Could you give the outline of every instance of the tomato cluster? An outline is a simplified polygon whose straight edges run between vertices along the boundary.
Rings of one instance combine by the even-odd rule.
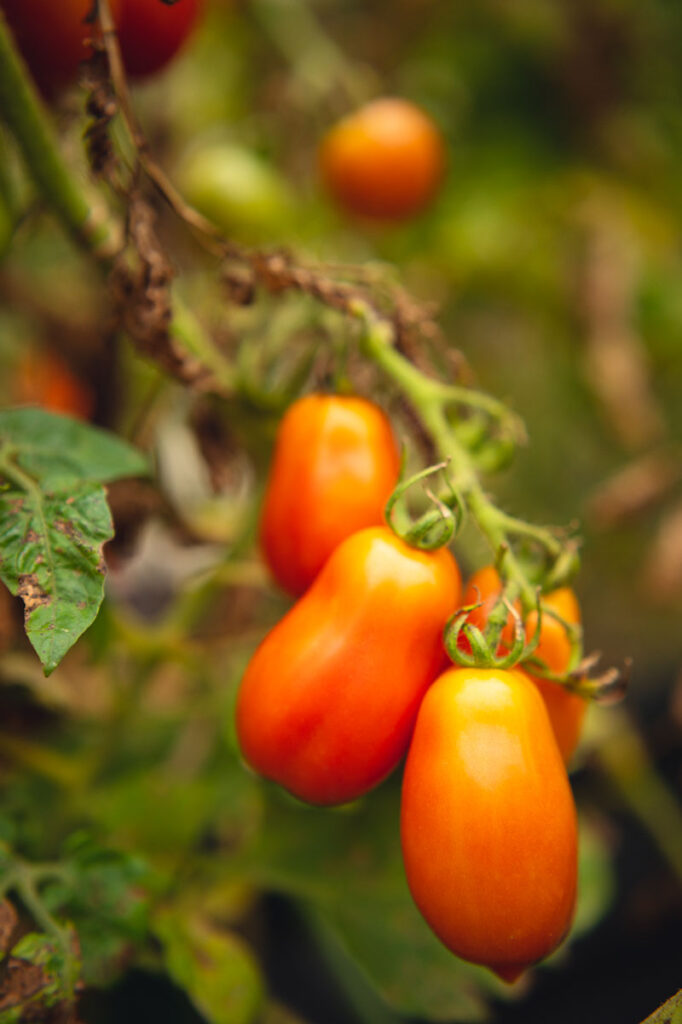
[[[79,65],[91,55],[89,42],[98,32],[89,19],[94,5],[91,0],[0,0],[0,6],[15,36],[18,46],[34,77],[44,93],[53,94],[73,82],[77,77]],[[117,27],[123,60],[127,70],[132,76],[141,77],[156,73],[172,59],[190,33],[201,11],[203,0],[177,0],[171,5],[160,0],[109,0],[112,16]]]
[[[407,752],[402,794],[401,833],[407,881],[418,908],[443,943],[460,957],[486,965],[509,982],[559,944],[571,924],[576,889],[577,837],[576,813],[565,766],[580,731],[585,702],[554,683],[519,669],[443,668],[443,633],[449,618],[468,603],[471,623],[483,627],[503,585],[492,567],[473,575],[463,596],[458,565],[446,547],[426,552],[411,546],[382,521],[383,508],[398,479],[398,457],[390,425],[381,410],[363,399],[312,395],[295,402],[282,422],[265,498],[261,527],[262,550],[275,578],[299,600],[263,640],[246,669],[237,698],[236,727],[242,754],[251,767],[304,801],[320,805],[340,804],[362,796],[394,770]],[[572,591],[558,590],[545,596],[536,658],[557,675],[567,670],[572,649],[565,625],[579,621],[579,609]],[[501,647],[511,646],[511,620],[502,632]],[[538,626],[530,615],[526,627],[530,637]]]

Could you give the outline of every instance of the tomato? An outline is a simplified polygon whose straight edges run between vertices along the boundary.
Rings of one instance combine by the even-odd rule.
[[[261,518],[261,544],[267,562],[274,576],[284,589],[297,596],[308,587],[338,544],[357,530],[382,523],[384,506],[398,480],[400,464],[398,449],[388,419],[376,405],[362,398],[314,394],[300,399],[289,408],[280,425]]]
[[[244,758],[257,772],[277,782],[301,799],[320,806],[344,803],[363,795],[394,769],[406,751],[420,702],[441,665],[443,626],[460,598],[461,585],[458,567],[447,549],[427,553],[408,546],[387,527],[374,527],[357,532],[338,546],[308,591],[265,638],[248,665],[239,691],[236,713],[237,734]]]
[[[38,405],[50,411],[69,415],[85,420],[90,418],[94,409],[94,396],[88,387],[74,375],[62,358],[54,352],[28,350],[20,361],[14,377],[12,400],[18,404]]]
[[[587,707],[587,701],[579,695],[571,693],[558,683],[527,672],[539,690],[545,702],[560,751],[565,761],[569,760],[578,744]],[[544,661],[551,670],[557,673],[565,671],[568,666],[571,652],[569,640],[563,627],[557,620],[545,615],[542,620],[540,640],[534,656]],[[571,624],[577,624],[581,621],[579,607],[571,588],[561,588],[546,595],[543,599],[543,607],[554,611]],[[537,612],[530,612],[526,627],[528,638],[534,634],[537,623]]]
[[[274,234],[283,235],[290,231],[295,207],[294,200],[286,182],[267,161],[247,148],[224,141],[217,141],[194,148],[184,159],[177,171],[179,187],[188,201],[228,235],[239,234],[240,238],[250,240],[266,240]]]
[[[412,103],[399,98],[381,98],[370,103],[338,122],[323,139],[319,156],[322,179],[338,203],[352,214],[386,220],[399,220],[410,217],[422,210],[434,196],[443,176],[445,165],[445,147],[441,133],[428,115]]]
[[[557,683],[524,670],[534,682],[544,699],[559,748],[566,763],[570,759],[578,743],[587,706],[586,700]],[[501,588],[501,580],[494,566],[486,566],[473,574],[466,586],[463,601],[464,605],[482,602],[468,617],[468,621],[480,628],[484,629]],[[571,644],[562,624],[549,615],[543,615],[540,638],[534,656],[543,661],[550,671],[559,674],[566,671],[570,662]],[[543,608],[553,611],[570,624],[578,624],[580,620],[580,609],[573,590],[565,586],[542,596]],[[513,623],[511,614],[502,634],[501,650],[510,647],[513,640]],[[531,611],[526,620],[526,638],[534,637],[537,625],[537,612]],[[460,633],[462,647],[469,647],[466,639]]]
[[[566,771],[553,738],[547,712],[535,686],[521,672],[477,669],[452,669],[441,675],[428,691],[420,709],[405,768],[401,808],[401,838],[407,880],[415,902],[437,936],[455,955],[489,967],[509,982],[556,947],[570,927],[575,900],[577,867],[577,828],[575,808]]]
[[[18,46],[37,83],[45,93],[51,94],[74,81],[78,74],[79,64],[86,59],[92,52],[85,42],[95,34],[96,28],[85,21],[93,6],[92,0],[7,0],[0,0],[0,8],[5,15],[15,37]],[[116,21],[121,0],[110,0],[112,13]]]
[[[126,69],[131,76],[144,77],[156,73],[174,57],[190,34],[202,10],[204,0],[177,0],[171,6],[160,0],[121,0],[121,13],[118,29],[119,40]]]

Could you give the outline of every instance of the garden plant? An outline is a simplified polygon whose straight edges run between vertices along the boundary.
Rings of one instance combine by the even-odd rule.
[[[0,0],[0,1024],[163,1020],[217,1024],[359,1024],[682,1020],[682,737],[680,448],[682,359],[680,138],[682,90],[674,43],[682,41],[682,16],[666,4],[533,4],[264,0]]]

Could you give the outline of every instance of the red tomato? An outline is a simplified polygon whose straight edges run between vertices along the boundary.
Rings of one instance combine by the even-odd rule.
[[[426,553],[410,547],[384,526],[359,531],[338,546],[308,591],[266,637],[250,661],[239,691],[236,713],[237,733],[245,760],[259,773],[274,780],[301,799],[319,805],[343,804],[364,794],[394,769],[406,751],[420,702],[440,667],[443,626],[460,598],[461,583],[457,564],[446,549]]]
[[[118,32],[121,49],[126,69],[134,77],[145,77],[159,71],[174,57],[190,34],[202,10],[204,0],[178,0],[170,6],[161,0],[121,0],[121,13]]]
[[[18,46],[35,79],[43,91],[50,94],[73,82],[78,74],[79,64],[89,56],[92,50],[85,44],[96,32],[96,27],[85,21],[93,6],[92,0],[0,0],[0,5],[14,34]],[[120,0],[110,0],[112,13],[116,21]]]
[[[388,419],[377,406],[361,398],[313,394],[300,399],[289,408],[279,428],[274,457],[267,485],[261,521],[261,542],[265,558],[274,576],[283,588],[295,595],[302,593],[311,583],[338,544],[357,530],[382,523],[384,506],[398,480],[400,460],[396,443]]]
[[[368,104],[340,121],[328,132],[321,145],[319,159],[323,181],[339,204],[353,214],[385,220],[398,220],[410,217],[423,209],[433,197],[441,181],[445,166],[445,147],[441,133],[428,115],[412,103],[399,98],[382,98]]]
[[[18,404],[38,405],[52,412],[67,414],[86,421],[91,417],[94,407],[94,396],[88,387],[76,377],[63,360],[56,353],[48,351],[42,352],[28,351],[19,362],[13,384],[12,400]]]
[[[505,980],[513,981],[523,970],[552,951],[564,937],[571,923],[575,899],[577,868],[577,828],[575,808],[566,772],[552,735],[547,713],[535,686],[520,672],[476,669],[449,669],[430,687],[422,703],[406,763],[401,804],[401,837],[407,880],[416,904],[437,936],[457,956],[489,967]]]
[[[564,760],[568,762],[578,743],[588,702],[577,694],[573,694],[560,684],[526,672],[541,692],[547,708],[556,739]],[[500,578],[494,566],[486,566],[472,575],[465,589],[463,605],[481,602],[468,616],[468,621],[483,630],[502,587]],[[552,672],[559,674],[568,668],[571,652],[571,644],[562,624],[549,615],[543,615],[540,639],[534,656],[543,661]],[[555,612],[570,624],[578,624],[580,620],[580,609],[573,590],[564,586],[542,597],[542,607]],[[501,652],[513,643],[513,621],[510,615],[502,635]],[[537,612],[533,611],[526,618],[526,638],[534,637],[537,624]],[[468,649],[467,639],[460,634],[461,646]]]

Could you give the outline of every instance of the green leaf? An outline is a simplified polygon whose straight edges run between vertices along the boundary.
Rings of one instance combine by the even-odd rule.
[[[589,819],[580,816],[579,825],[578,871],[578,890],[576,910],[571,931],[573,937],[586,933],[594,927],[607,911],[613,899],[616,886],[610,852],[603,836],[597,826],[590,823]]]
[[[682,990],[680,990],[668,1000],[656,1011],[645,1019],[641,1024],[682,1024]]]
[[[103,598],[103,544],[113,536],[112,522],[103,486],[90,482],[75,482],[63,487],[44,491],[27,481],[25,490],[16,479],[0,494],[0,576],[11,592],[21,597],[24,603],[26,632],[44,667],[46,674],[52,672],[76,640],[95,619]]]
[[[149,867],[139,857],[101,847],[85,833],[76,833],[70,837],[65,852],[63,875],[43,886],[42,897],[49,910],[72,921],[77,930],[82,958],[82,974],[85,984],[101,986],[112,983],[136,947],[140,947],[147,938],[149,929],[148,897],[145,887],[150,881]]]
[[[16,1024],[20,1021],[48,1019],[48,1012],[58,1007],[66,1008],[72,1002],[72,994],[65,988],[64,979],[70,971],[65,952],[44,934],[28,933],[14,946],[6,963],[6,972],[0,997],[0,1024]],[[72,934],[72,944],[76,944],[75,934]]]
[[[85,423],[37,408],[22,407],[0,411],[0,443],[15,450],[18,465],[46,488],[53,480],[77,480],[104,483],[123,477],[149,474],[149,466],[144,456],[136,449],[114,435]]]
[[[174,982],[183,989],[199,1011],[210,1024],[251,1024],[259,1013],[263,994],[260,974],[251,954],[242,940],[231,931],[218,927],[206,918],[188,913],[184,906],[179,911],[169,910],[160,913],[155,921],[155,930],[163,944],[163,956],[167,971]]]
[[[24,603],[26,632],[48,675],[97,615],[103,596],[103,544],[114,535],[103,483],[119,477],[147,473],[146,459],[131,446],[110,434],[75,420],[30,407],[0,411],[0,480],[6,483],[0,495],[0,576],[12,593],[21,597]]]

